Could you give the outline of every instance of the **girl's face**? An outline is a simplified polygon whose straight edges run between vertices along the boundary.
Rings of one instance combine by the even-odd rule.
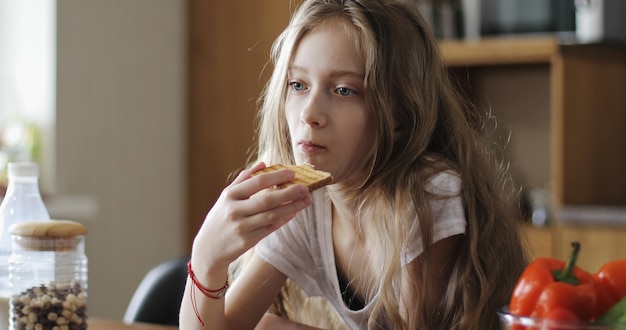
[[[364,87],[364,62],[349,36],[342,21],[337,19],[329,21],[314,28],[304,35],[298,45],[288,72],[288,90],[285,107],[296,164],[307,163],[315,165],[317,169],[330,172],[337,182],[363,174],[372,155],[374,142],[373,117],[365,102]]]

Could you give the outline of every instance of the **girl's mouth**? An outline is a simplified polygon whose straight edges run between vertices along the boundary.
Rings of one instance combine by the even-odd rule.
[[[302,141],[298,143],[298,148],[301,152],[306,153],[313,153],[325,149],[325,148],[319,145],[317,145],[309,141]]]

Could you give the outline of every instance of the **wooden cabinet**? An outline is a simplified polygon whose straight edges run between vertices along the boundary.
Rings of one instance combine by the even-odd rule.
[[[524,230],[523,232],[525,235],[526,245],[529,252],[529,256],[533,259],[538,257],[555,256],[554,250],[556,245],[553,236],[553,232],[552,228],[546,227],[538,227],[527,225],[529,226],[524,226]]]
[[[581,250],[579,255],[577,264],[586,270],[596,272],[601,265],[610,260],[626,258],[626,227],[577,226],[571,225],[566,226],[562,225],[557,225],[553,228],[554,236],[553,245],[558,248],[554,250],[555,257],[563,260],[567,259],[571,252],[570,243],[576,241],[581,243]]]
[[[591,272],[597,271],[601,265],[610,260],[626,258],[626,227],[615,227],[591,225],[572,225],[556,224],[550,227],[539,227],[527,226],[525,229],[527,244],[532,258],[547,256],[555,257],[561,260],[567,260],[572,251],[571,242],[579,242],[581,245],[581,250],[578,257],[577,264],[584,269]]]
[[[626,205],[626,114],[626,49],[599,45],[562,44],[554,37],[489,39],[475,42],[442,42],[441,47],[445,61],[455,75],[470,91],[484,109],[493,113],[501,124],[512,128],[510,156],[513,170],[522,186],[546,186],[551,192],[551,201],[555,210],[564,205]]]
[[[589,270],[596,270],[603,263],[611,259],[626,258],[626,227],[578,226],[563,224],[558,217],[559,211],[563,206],[578,205],[601,205],[626,206],[626,101],[626,48],[597,45],[562,44],[555,37],[546,37],[493,39],[474,42],[441,42],[443,56],[451,71],[468,95],[478,102],[485,111],[490,111],[505,128],[512,128],[507,151],[516,181],[527,190],[538,187],[547,188],[552,211],[552,226],[541,228],[527,226],[525,230],[531,257],[551,256],[565,260],[571,252],[570,242],[579,241],[583,245],[578,264]],[[503,139],[509,137],[503,131]]]
[[[187,120],[188,134],[188,197],[188,236],[190,245],[207,212],[228,182],[229,177],[243,167],[247,158],[247,152],[253,144],[257,99],[271,70],[269,56],[271,44],[287,24],[291,7],[285,0],[265,0],[259,1],[239,0],[219,1],[189,0],[188,5],[188,59],[189,63],[188,78],[188,116]]]

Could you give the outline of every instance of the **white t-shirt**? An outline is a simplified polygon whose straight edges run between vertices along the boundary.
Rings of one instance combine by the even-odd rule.
[[[312,193],[313,203],[287,224],[261,241],[255,248],[257,254],[293,281],[309,296],[323,296],[332,304],[342,319],[350,329],[366,329],[371,310],[378,297],[377,293],[361,310],[351,310],[343,301],[335,262],[332,238],[332,205],[325,187]],[[433,177],[428,190],[435,194],[454,197],[433,200],[432,205],[434,219],[433,238],[435,242],[447,237],[465,233],[466,222],[460,195],[461,182],[459,176],[446,172],[441,172]],[[422,253],[421,235],[416,221],[412,228],[411,232],[415,239],[402,253],[401,265],[405,266]]]

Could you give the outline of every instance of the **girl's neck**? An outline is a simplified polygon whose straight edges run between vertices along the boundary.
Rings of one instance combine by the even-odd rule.
[[[374,272],[374,253],[371,246],[367,244],[367,240],[360,228],[358,212],[355,211],[348,194],[344,193],[339,189],[334,188],[329,190],[329,194],[332,204],[332,235],[335,263],[340,279],[345,281],[342,292],[349,293],[348,301],[358,301],[358,307],[350,306],[358,309],[364,306],[375,294],[379,279]]]
[[[333,220],[348,220],[352,222],[355,217],[355,211],[351,206],[348,197],[341,188],[334,185],[330,185],[332,186],[328,186],[328,191],[333,207]]]

